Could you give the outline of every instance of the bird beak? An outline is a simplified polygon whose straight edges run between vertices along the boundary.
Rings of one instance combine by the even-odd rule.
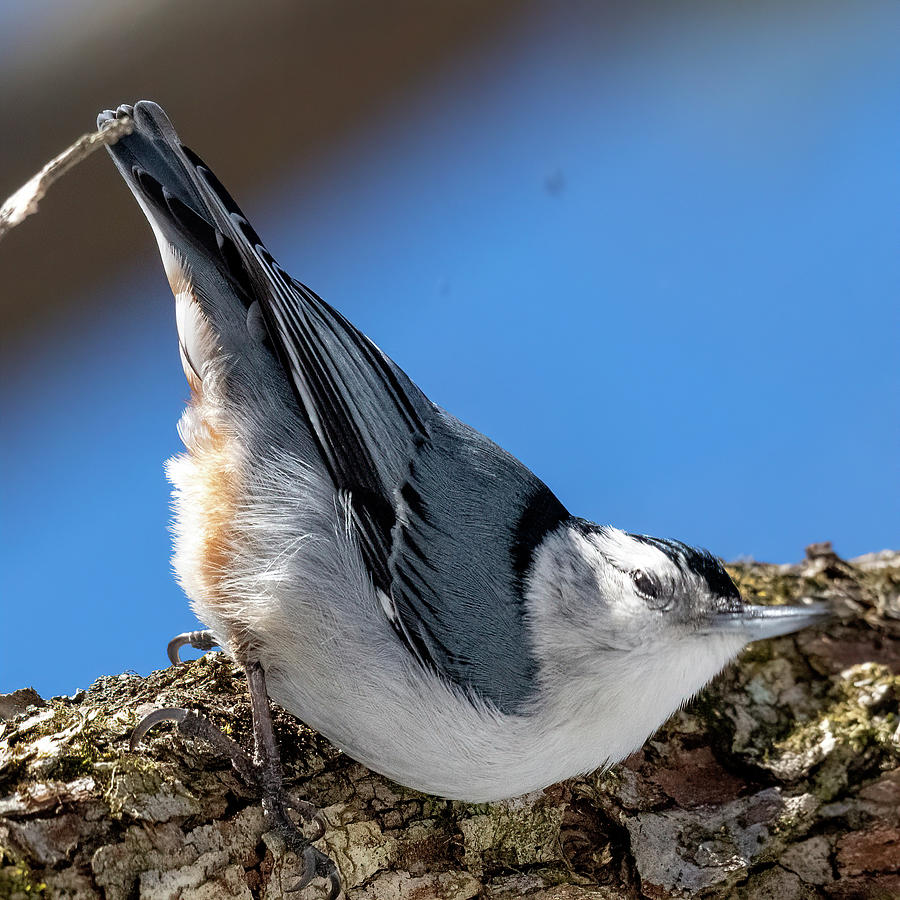
[[[748,642],[789,634],[811,625],[820,624],[832,616],[828,603],[810,600],[803,605],[773,606],[744,605],[740,610],[718,612],[713,618],[711,631],[715,633],[739,633],[745,635]]]

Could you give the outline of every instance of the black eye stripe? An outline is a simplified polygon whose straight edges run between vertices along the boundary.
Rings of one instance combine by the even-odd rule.
[[[630,534],[629,536],[640,542],[654,547],[664,553],[678,568],[682,572],[700,578],[714,595],[739,600],[740,595],[736,587],[720,561],[708,551],[694,548],[675,540],[656,538],[646,535]]]

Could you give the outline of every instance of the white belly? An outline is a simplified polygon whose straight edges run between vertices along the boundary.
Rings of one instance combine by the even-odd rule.
[[[668,661],[652,655],[625,661],[626,671],[599,670],[596,679],[546,685],[528,715],[504,715],[413,661],[386,619],[327,479],[293,456],[277,454],[248,466],[231,431],[218,428],[215,411],[198,404],[187,411],[181,427],[190,452],[168,464],[177,504],[175,568],[199,618],[213,630],[222,646],[251,653],[263,664],[271,697],[356,760],[406,786],[443,797],[481,802],[523,794],[618,761],[634,750],[735,651],[729,649],[708,673],[687,670],[683,653]],[[229,440],[215,439],[227,431]]]

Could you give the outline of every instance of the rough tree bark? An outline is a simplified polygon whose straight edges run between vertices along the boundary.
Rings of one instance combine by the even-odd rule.
[[[443,801],[400,788],[349,760],[287,714],[278,714],[277,727],[291,788],[325,807],[331,826],[320,845],[337,860],[352,900],[393,900],[533,897],[548,900],[695,896],[725,898],[900,898],[900,553],[873,554],[848,564],[822,545],[797,567],[739,564],[730,568],[747,596],[762,602],[780,602],[811,593],[831,597],[839,618],[829,627],[755,645],[637,753],[610,771],[576,779],[515,801],[480,806]],[[86,693],[44,701],[28,690],[6,696],[0,707],[0,850],[0,897],[21,900],[37,896],[124,900],[278,898],[297,877],[297,861],[265,832],[259,801],[205,745],[183,740],[169,725],[157,728],[136,754],[127,751],[129,731],[143,713],[158,705],[201,708],[246,746],[251,722],[243,680],[225,657],[211,653],[197,662],[140,677],[130,674],[101,678]],[[319,895],[313,886],[295,899]]]

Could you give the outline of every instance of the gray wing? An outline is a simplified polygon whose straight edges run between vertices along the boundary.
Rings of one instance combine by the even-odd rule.
[[[502,710],[513,711],[534,687],[534,667],[522,609],[522,581],[534,548],[568,514],[551,492],[526,467],[486,438],[433,405],[398,366],[332,307],[281,269],[220,182],[198,156],[181,144],[161,108],[143,101],[134,107],[135,132],[110,150],[124,174],[139,182],[145,202],[153,203],[178,237],[210,252],[248,302],[259,301],[273,349],[287,375],[338,494],[348,506],[365,564],[395,630],[419,661],[492,701]]]
[[[549,532],[570,516],[549,489],[522,464],[483,435],[439,409],[431,422],[431,439],[418,447],[410,462],[409,475],[397,491],[397,517],[389,562],[396,613],[430,660],[456,680],[468,684],[503,711],[514,712],[536,688],[536,664],[524,623],[523,582],[534,550]]]
[[[525,629],[522,584],[534,547],[569,514],[544,484],[521,463],[473,429],[431,404],[405,374],[361,333],[310,290],[287,278],[258,246],[276,287],[268,296],[274,341],[282,347],[285,364],[335,485],[350,509],[363,557],[393,627],[419,661],[492,701],[501,710],[512,712],[536,689],[536,665]]]

